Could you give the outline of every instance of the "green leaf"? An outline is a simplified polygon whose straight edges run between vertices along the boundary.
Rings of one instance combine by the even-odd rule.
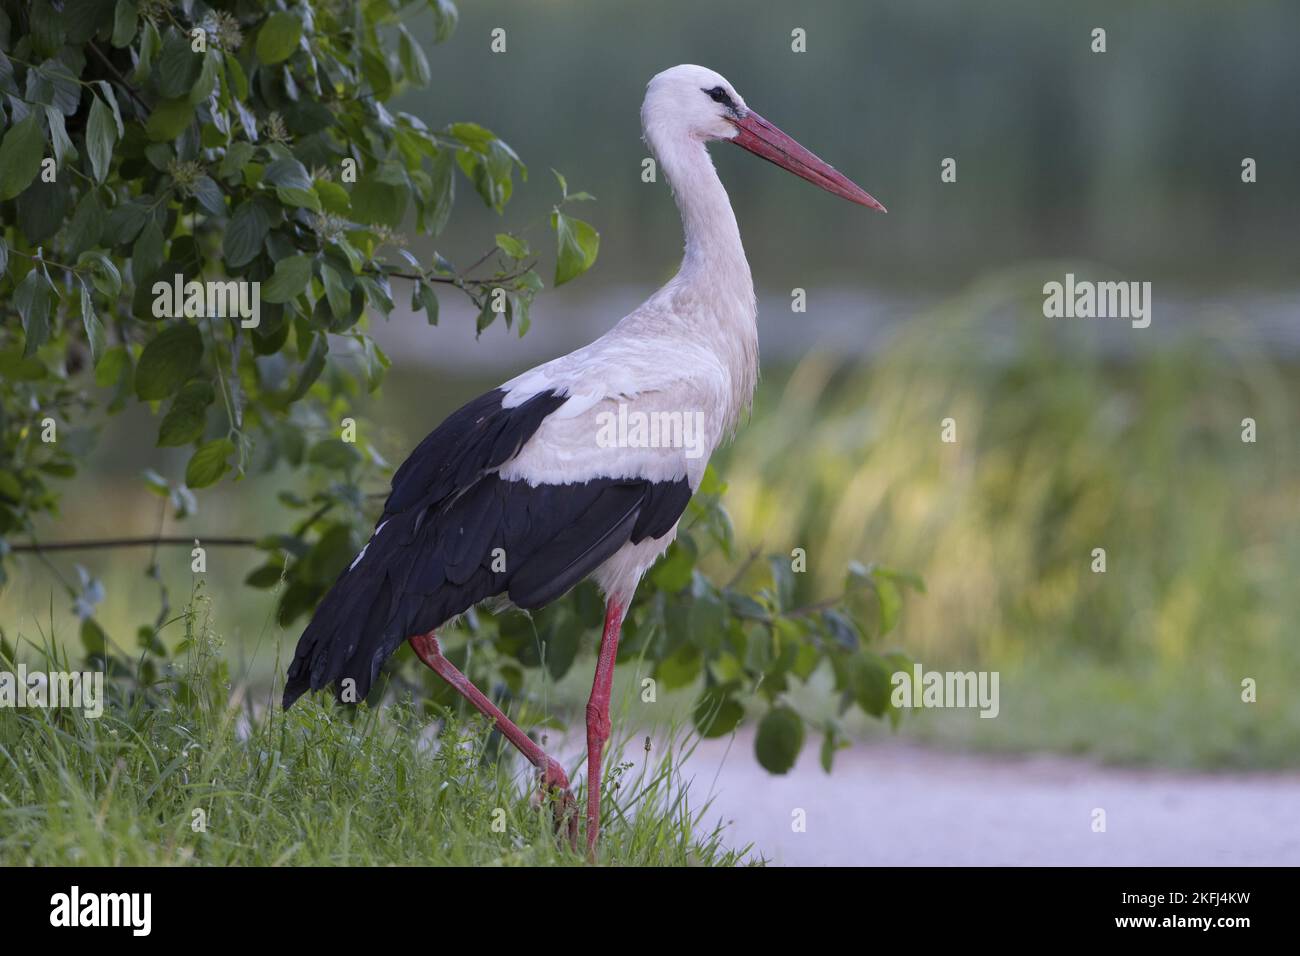
[[[0,201],[11,199],[26,189],[39,173],[45,142],[44,135],[38,117],[38,111],[32,111],[26,118],[9,129],[0,143]]]
[[[248,99],[248,83],[246,74],[238,59],[230,53],[223,53],[223,60],[225,67],[227,81],[236,100],[241,102]]]
[[[131,267],[133,274],[142,278],[155,276],[163,263],[163,247],[164,241],[161,228],[155,218],[151,217],[140,233],[133,246]]]
[[[786,706],[778,705],[769,710],[760,722],[755,742],[755,753],[760,764],[772,774],[785,774],[794,766],[804,742],[804,724],[798,714]]]
[[[297,47],[302,33],[302,24],[298,17],[290,13],[281,11],[271,14],[258,32],[255,49],[258,58],[265,64],[273,64],[281,62],[291,56]]]
[[[391,366],[391,360],[371,337],[362,335],[363,353],[368,390],[373,393],[382,382],[387,371]]]
[[[322,180],[314,184],[313,189],[319,200],[320,206],[329,212],[342,216],[349,216],[351,211],[349,194],[342,186],[334,182]]]
[[[308,463],[343,472],[361,462],[362,456],[353,444],[334,438],[320,441],[313,446],[308,456]]]
[[[17,198],[17,229],[30,243],[40,243],[54,236],[63,223],[69,202],[72,178],[66,175],[57,178],[52,182],[44,182],[40,177]]]
[[[3,470],[0,474],[0,499],[6,499],[10,502],[20,502],[25,496],[24,485],[13,472]]]
[[[160,425],[156,444],[161,447],[176,447],[186,445],[202,436],[206,423],[206,411],[215,399],[214,389],[208,381],[197,380],[188,383],[175,398]]]
[[[162,43],[161,38],[156,27],[152,21],[146,20],[144,22],[139,50],[139,59],[131,78],[137,84],[143,84],[148,78],[151,72],[153,59],[161,49]]]
[[[248,586],[259,589],[267,589],[277,586],[284,575],[284,565],[274,560],[260,566],[249,573],[244,582]]]
[[[552,225],[557,235],[557,260],[554,284],[558,287],[587,271],[595,263],[599,246],[599,233],[586,222],[566,215],[556,210],[552,215]]]
[[[458,10],[450,0],[430,0],[430,6],[433,12],[435,20],[435,42],[441,43],[449,39],[457,24],[458,18]]]
[[[103,324],[94,313],[92,297],[89,288],[82,282],[80,293],[80,300],[82,319],[92,357],[92,367],[98,366],[106,348],[106,334]]]
[[[200,177],[191,188],[191,193],[204,211],[214,218],[225,217],[226,209],[223,192],[212,178],[206,175]]]
[[[672,654],[658,662],[655,668],[655,676],[665,690],[671,690],[689,686],[698,678],[702,670],[703,659],[699,649],[689,644],[684,644]]]
[[[772,574],[775,591],[778,601],[778,609],[791,609],[794,605],[795,583],[794,573],[790,559],[783,555],[770,555],[769,564]]]
[[[249,200],[239,206],[225,231],[222,244],[224,257],[228,266],[232,268],[239,268],[249,263],[260,253],[263,243],[270,228],[270,219],[265,209],[256,201]]]
[[[242,174],[243,169],[250,160],[255,150],[254,146],[250,143],[242,141],[230,143],[218,168],[218,175],[223,178],[231,178]]]
[[[434,287],[430,284],[422,281],[417,284],[413,293],[412,310],[418,310],[423,309],[426,313],[428,325],[434,326],[438,325],[439,311],[439,304]]]
[[[205,55],[194,52],[189,35],[174,29],[168,29],[158,62],[157,73],[158,92],[165,99],[181,98],[186,99],[200,72],[201,62]]]
[[[381,224],[396,228],[400,226],[405,213],[410,193],[404,174],[399,171],[395,173],[382,171],[378,173],[371,173],[355,186],[350,195],[351,206],[355,220],[365,224]]]
[[[229,438],[221,438],[203,444],[194,453],[186,466],[185,483],[191,490],[206,487],[216,483],[229,468],[228,458],[237,450],[234,444]]]
[[[177,139],[195,117],[195,107],[184,97],[176,99],[165,100],[156,105],[146,124],[146,134],[152,142],[166,142]]]
[[[693,721],[700,734],[707,738],[724,736],[734,730],[744,716],[744,709],[724,688],[714,687],[705,690],[697,702],[693,711]]]
[[[321,204],[318,196],[313,190],[282,187],[276,189],[277,198],[286,206],[307,208],[315,212],[321,212]]]
[[[217,86],[217,68],[215,55],[210,54],[203,56],[199,75],[190,89],[188,95],[188,100],[196,106],[207,100]]]
[[[79,155],[68,136],[64,116],[55,107],[47,106],[45,110],[50,136],[50,140],[57,166],[62,167],[66,158],[73,160],[77,159]]]
[[[108,172],[117,135],[117,131],[111,110],[98,96],[93,96],[86,131],[86,142],[95,182],[104,182]]]
[[[63,13],[67,28],[66,42],[78,46],[82,45],[93,35],[111,23],[111,16],[107,7],[111,6],[111,0],[64,0]],[[0,42],[4,42],[4,38],[8,25],[0,17]]]
[[[92,280],[96,288],[105,296],[111,300],[117,297],[122,287],[122,279],[117,267],[109,257],[101,251],[95,250],[88,250],[79,256],[77,262],[79,267],[90,264],[92,271]]]
[[[283,158],[274,161],[265,167],[262,176],[263,183],[269,186],[282,187],[307,191],[312,189],[313,183],[310,175],[305,166],[297,160],[292,158]]]
[[[95,82],[99,88],[101,96],[112,112],[118,139],[122,138],[125,134],[125,130],[117,100],[112,87],[107,81],[100,80]]]
[[[825,726],[825,730],[819,756],[820,762],[824,772],[828,774],[832,771],[834,756],[838,750],[847,748],[850,744],[833,721],[828,720]]]
[[[158,333],[145,347],[140,357],[136,371],[135,386],[137,397],[147,401],[163,399],[175,393],[199,369],[204,349],[201,334],[196,326],[185,322],[177,322]]]
[[[14,304],[20,315],[25,334],[24,356],[30,356],[49,339],[50,286],[39,267],[33,267],[14,291]]]
[[[95,383],[98,387],[107,388],[120,385],[132,372],[129,353],[124,346],[119,345],[108,349],[99,365],[95,369]]]
[[[399,31],[399,58],[407,79],[419,86],[427,85],[431,75],[429,64],[425,53],[410,35],[405,26],[400,26]]]
[[[93,246],[98,245],[108,217],[100,202],[96,190],[85,190],[65,231],[67,252],[75,255]]]
[[[280,259],[276,264],[273,275],[262,287],[261,294],[264,301],[275,303],[289,302],[305,290],[311,278],[313,259],[307,255],[298,255]]]
[[[363,48],[361,56],[361,71],[369,92],[378,103],[387,100],[392,90],[393,78],[385,58],[369,48]]]
[[[879,633],[882,637],[892,631],[896,624],[901,610],[902,600],[900,590],[893,580],[886,576],[875,574],[873,578],[876,588],[880,604],[880,628]]]
[[[114,48],[121,48],[128,46],[135,37],[138,19],[137,8],[133,0],[117,0],[114,16],[113,29],[110,42]]]
[[[486,153],[490,145],[497,137],[490,131],[476,123],[468,122],[452,123],[448,132],[466,146],[480,153]]]
[[[54,106],[64,115],[71,116],[78,111],[82,87],[77,78],[65,64],[58,60],[49,60],[39,66],[36,70],[33,82],[29,81],[29,98],[37,103]]]
[[[119,204],[109,214],[104,239],[105,243],[122,244],[133,242],[140,232],[145,223],[149,213],[148,208],[144,203],[136,201]]]
[[[846,679],[846,688],[863,712],[876,717],[883,715],[889,707],[892,690],[892,672],[884,659],[873,653],[865,651],[848,655],[842,666]]]
[[[530,254],[527,243],[517,239],[509,234],[499,233],[495,235],[496,246],[507,255],[515,259],[524,259]]]
[[[444,148],[434,157],[430,174],[430,184],[429,191],[433,198],[432,207],[427,213],[426,228],[434,236],[438,235],[447,224],[454,202],[454,176],[455,162],[453,150]]]
[[[488,290],[476,320],[476,335],[480,335],[488,328],[492,325],[498,313],[492,307],[492,290]]]
[[[336,319],[344,319],[348,317],[351,309],[351,294],[344,284],[342,276],[335,268],[324,261],[321,266],[321,278],[327,300],[331,311]]]
[[[328,340],[326,335],[318,332],[313,335],[308,354],[301,370],[299,379],[288,399],[289,403],[295,401],[302,397],[320,375],[324,368],[328,351]]]
[[[651,573],[652,580],[656,588],[667,593],[677,593],[690,584],[696,559],[696,548],[688,539],[678,538],[670,546],[665,556],[653,566]]]
[[[80,640],[88,657],[105,657],[107,644],[107,637],[101,626],[91,617],[87,616],[80,623]]]

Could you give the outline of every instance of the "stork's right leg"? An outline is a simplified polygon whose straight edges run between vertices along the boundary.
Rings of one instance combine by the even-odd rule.
[[[421,661],[446,681],[481,713],[495,723],[497,729],[541,772],[543,793],[552,792],[556,798],[555,816],[557,827],[567,831],[570,844],[577,845],[577,821],[576,804],[566,775],[559,763],[549,756],[511,720],[442,654],[435,632],[431,631],[426,634],[409,638],[409,643]]]

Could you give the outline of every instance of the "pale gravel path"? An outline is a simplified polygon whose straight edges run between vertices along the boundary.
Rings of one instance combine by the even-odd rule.
[[[810,741],[790,775],[771,777],[754,761],[752,737],[740,736],[729,746],[726,739],[703,742],[684,768],[695,802],[710,791],[716,796],[708,820],[729,820],[729,845],[752,843],[771,863],[799,865],[1300,865],[1300,774],[1199,774],[1106,768],[1083,761],[1051,757],[1011,758],[948,753],[899,743],[860,744],[839,753],[830,777],[820,769],[816,741]],[[1100,806],[1107,813],[1106,833],[1092,832],[1092,811]],[[792,832],[792,809],[806,810],[807,831]]]

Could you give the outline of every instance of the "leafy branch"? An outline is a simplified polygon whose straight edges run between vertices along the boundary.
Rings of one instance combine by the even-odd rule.
[[[427,53],[407,26],[421,10],[436,44],[449,39],[458,15],[449,0],[371,0],[362,6],[250,0],[215,10],[148,0],[77,4],[75,17],[49,0],[0,0],[0,579],[17,555],[32,554],[57,576],[73,599],[87,655],[109,664],[118,646],[95,620],[103,586],[83,567],[74,583],[49,555],[147,546],[161,612],[137,631],[143,684],[162,669],[169,603],[155,551],[163,546],[192,545],[195,534],[162,534],[167,520],[183,524],[198,513],[202,489],[259,473],[287,474],[280,530],[256,537],[198,537],[205,547],[253,548],[262,556],[245,583],[275,592],[279,623],[288,628],[308,614],[369,535],[375,494],[392,471],[357,400],[381,387],[391,362],[371,333],[372,322],[398,314],[392,279],[410,282],[409,315],[439,324],[439,291],[451,286],[475,303],[480,334],[498,320],[524,335],[533,301],[545,286],[534,231],[543,227],[555,253],[551,285],[569,283],[594,266],[600,234],[573,210],[593,198],[554,173],[561,196],[542,220],[522,228],[501,227],[490,247],[466,270],[413,249],[401,229],[436,241],[455,221],[459,188],[502,216],[529,167],[502,138],[474,122],[447,122],[437,127],[385,104],[432,78]],[[645,650],[664,689],[699,686],[695,723],[703,734],[729,733],[752,701],[763,704],[758,758],[777,773],[794,761],[810,718],[796,711],[786,691],[821,667],[832,670],[839,706],[894,718],[881,682],[894,658],[872,646],[894,630],[900,578],[875,567],[850,573],[842,598],[811,596],[779,555],[760,566],[757,551],[721,586],[705,570],[711,560],[735,559],[721,481],[710,469],[674,545],[644,583],[628,618],[628,652]],[[151,536],[38,542],[35,519],[57,514],[63,482],[76,476],[107,419],[135,405],[154,414],[157,449],[185,449],[183,474],[145,473],[145,488],[160,499],[157,531]],[[594,586],[586,584],[533,617],[482,610],[466,616],[470,677],[522,694],[522,667],[544,668],[557,678],[571,666],[583,635],[601,626]],[[834,722],[825,722],[824,763],[841,737]]]

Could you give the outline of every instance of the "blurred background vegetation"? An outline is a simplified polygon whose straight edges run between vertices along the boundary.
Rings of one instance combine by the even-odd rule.
[[[384,392],[362,411],[384,427],[373,443],[396,462],[451,409],[512,373],[598,335],[676,269],[681,233],[664,184],[643,184],[637,108],[646,79],[675,62],[701,62],[725,74],[755,108],[881,198],[891,214],[869,217],[723,145],[712,150],[734,202],[758,288],[766,373],[750,420],[719,462],[741,550],[808,550],[807,598],[835,593],[846,560],[877,561],[924,576],[928,593],[909,598],[896,641],[928,667],[1001,671],[1001,716],[986,721],[969,711],[909,714],[898,732],[951,746],[1088,753],[1115,760],[1210,768],[1300,765],[1300,645],[1300,523],[1297,224],[1300,209],[1299,4],[1267,1],[1043,4],[1035,0],[764,3],[477,2],[463,5],[457,38],[431,58],[439,115],[425,113],[418,95],[399,105],[436,125],[471,116],[507,139],[534,172],[514,198],[513,221],[543,220],[552,198],[547,166],[599,197],[584,213],[603,233],[600,260],[583,282],[541,295],[525,341],[496,326],[474,342],[471,315],[448,302],[438,329],[400,310],[376,333],[395,362]],[[185,455],[153,448],[148,413],[135,408],[111,423],[45,539],[154,533],[162,506],[139,477],[145,467],[178,478]],[[267,684],[298,637],[275,626],[272,595],[239,584],[261,559],[254,551],[209,553],[209,590],[233,668]],[[1043,318],[1041,286],[1070,272],[1154,283],[1153,324]],[[75,579],[74,559],[105,580],[108,595],[98,619],[128,634],[158,601],[144,551],[53,557],[56,572]],[[284,523],[275,500],[284,479],[272,474],[213,489],[177,534],[253,534]],[[75,633],[75,616],[50,585],[51,569],[27,559],[0,596],[0,620],[9,634]],[[470,205],[443,253],[474,258],[499,224]],[[163,575],[178,596],[190,593],[189,556],[177,548]],[[587,668],[576,668],[554,694],[584,700]],[[808,53],[790,52],[792,28],[807,29]],[[942,158],[957,158],[958,182],[940,182]],[[1107,29],[1107,53],[1090,52],[1090,30]],[[791,289],[808,290],[808,312],[791,313]],[[507,29],[507,52],[489,51],[489,31]],[[1242,704],[1240,682],[1258,680],[1258,703]],[[1258,161],[1258,183],[1241,182],[1242,158]],[[940,442],[940,421],[955,419],[957,443]],[[1107,573],[1090,571],[1095,547],[1107,549]],[[1245,417],[1257,421],[1258,442],[1240,440]]]

